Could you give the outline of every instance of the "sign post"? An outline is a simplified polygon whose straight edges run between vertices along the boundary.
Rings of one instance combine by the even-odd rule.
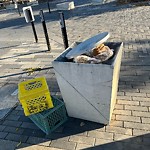
[[[25,18],[26,22],[29,23],[30,22],[32,27],[34,36],[35,37],[35,41],[37,44],[38,40],[35,28],[34,24],[35,18],[34,20],[33,12],[31,6],[27,6],[29,7],[23,7],[23,11]]]

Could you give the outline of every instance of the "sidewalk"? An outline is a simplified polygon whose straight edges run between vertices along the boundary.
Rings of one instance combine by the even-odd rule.
[[[149,150],[150,144],[150,73],[150,22],[149,13],[150,7],[146,6],[140,7],[126,8],[111,6],[110,9],[107,5],[103,8],[99,6],[88,6],[84,7],[79,7],[69,15],[66,18],[67,31],[70,42],[87,39],[88,38],[100,32],[108,31],[112,34],[108,41],[124,41],[124,48],[120,76],[117,100],[110,125],[106,126],[92,122],[79,119],[71,118],[62,126],[48,136],[46,135],[33,124],[24,114],[20,105],[16,106],[8,115],[4,120],[0,121],[0,150],[11,150],[15,149],[36,150],[45,150],[68,149],[72,150],[76,149],[89,149],[108,150],[112,149],[117,150]],[[61,98],[61,95],[51,63],[64,49],[62,44],[57,39],[60,34],[58,30],[58,24],[56,24],[57,19],[52,22],[47,23],[53,30],[54,39],[51,40],[52,51],[49,54],[44,39],[39,40],[42,41],[37,44],[33,43],[31,44],[25,43],[19,46],[14,47],[0,57],[0,93],[4,93],[0,100],[6,99],[9,100],[6,89],[9,88],[10,97],[11,95],[16,90],[18,82],[35,77],[45,76],[46,78],[52,95],[55,95]],[[23,69],[30,68],[39,68],[39,67],[44,69],[30,73],[23,73]]]

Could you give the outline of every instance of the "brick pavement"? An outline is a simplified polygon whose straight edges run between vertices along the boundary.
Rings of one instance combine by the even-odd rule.
[[[108,31],[111,33],[111,37],[109,41],[124,41],[124,47],[122,63],[120,75],[119,86],[117,100],[110,125],[106,126],[99,124],[79,119],[71,118],[62,126],[48,136],[38,129],[28,118],[24,116],[23,111],[19,104],[4,120],[0,122],[0,145],[3,145],[0,149],[42,149],[46,150],[49,149],[53,150],[58,149],[92,149],[105,150],[114,149],[123,150],[127,149],[136,150],[142,149],[149,150],[150,144],[149,145],[150,135],[150,77],[149,73],[150,69],[149,61],[150,53],[150,29],[149,12],[150,8],[149,6],[137,7],[133,7],[126,6],[127,8],[116,6],[108,4],[101,8],[98,6],[79,7],[68,16],[66,21],[70,43],[81,40],[81,41],[99,32]],[[13,71],[14,73],[22,71],[22,69],[33,65],[35,67],[45,67],[50,66],[50,61],[58,55],[62,49],[59,44],[59,34],[57,21],[47,23],[53,28],[54,40],[55,40],[54,45],[59,45],[56,54],[43,52],[25,56],[9,58],[7,62],[3,58],[0,69],[5,70],[4,74],[1,70],[1,75],[5,74]],[[2,80],[0,85],[3,86],[12,82],[17,84],[20,80],[36,77],[43,75],[46,76],[49,86],[52,95],[61,96],[56,80],[55,75],[52,68],[48,70],[43,70],[30,75],[25,74],[6,78]],[[11,56],[19,53],[16,47],[12,51],[2,56],[2,58]],[[23,45],[19,48],[26,51],[31,53],[31,49],[35,50],[36,44],[34,44],[26,50]],[[40,46],[38,52],[42,50],[43,46]],[[12,61],[15,64],[12,71]]]

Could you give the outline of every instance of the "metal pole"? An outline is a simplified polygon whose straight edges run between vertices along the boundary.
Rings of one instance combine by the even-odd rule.
[[[38,40],[35,28],[34,23],[34,21],[32,19],[32,15],[30,11],[30,9],[26,10],[28,11],[29,17],[31,21],[31,25],[32,27],[35,39],[35,42],[38,43]]]
[[[67,34],[65,22],[64,15],[61,11],[60,14],[60,22],[62,34],[64,44],[64,48],[67,49],[69,47],[68,43],[68,39]]]
[[[48,7],[49,13],[51,13],[49,1],[47,1],[47,5]]]
[[[39,12],[40,15],[43,28],[44,32],[47,45],[49,52],[51,49],[51,48],[48,34],[45,20],[43,10],[40,10],[40,14]]]
[[[35,39],[35,42],[38,43],[38,40],[35,28],[34,23],[32,20],[31,23],[34,35]]]
[[[18,14],[21,16],[20,8],[18,7],[20,7],[16,1],[14,4],[16,9],[18,10]]]
[[[17,7],[19,15],[21,16],[20,8],[19,7],[21,6],[18,5]]]

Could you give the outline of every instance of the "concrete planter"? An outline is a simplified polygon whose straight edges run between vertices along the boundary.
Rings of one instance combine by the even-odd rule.
[[[122,55],[122,51],[123,43],[106,43],[109,47],[114,49],[115,50],[115,54],[113,58],[109,60],[107,64],[80,64],[71,62],[67,62],[65,55],[70,51],[70,47],[58,57],[52,63],[60,89],[63,98],[66,105],[66,108],[69,116],[73,117],[87,120],[100,123],[107,124],[110,122],[112,113],[116,102],[116,98],[117,94],[118,84],[120,68]],[[76,46],[76,43],[75,43],[72,47]]]
[[[73,0],[72,2],[67,2],[61,3],[56,5],[58,11],[59,10],[67,10],[74,9],[75,8]]]

